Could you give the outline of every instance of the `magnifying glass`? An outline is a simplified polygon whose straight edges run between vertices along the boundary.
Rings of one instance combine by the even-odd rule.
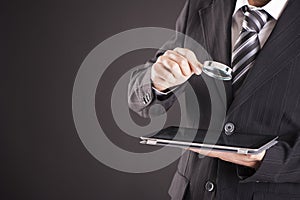
[[[231,80],[232,78],[232,69],[224,64],[214,61],[205,61],[203,64],[202,71],[207,75],[213,78],[224,81]],[[189,50],[188,49],[180,48],[176,48],[173,50],[185,57],[192,63],[199,63],[199,62],[195,54]]]
[[[232,78],[232,69],[224,64],[214,61],[205,61],[203,64],[203,66],[202,71],[207,75],[211,77],[216,79],[225,81],[233,79]]]

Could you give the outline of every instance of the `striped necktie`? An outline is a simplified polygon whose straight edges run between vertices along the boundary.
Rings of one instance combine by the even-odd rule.
[[[242,29],[238,38],[234,46],[232,57],[232,61],[233,77],[232,81],[233,91],[235,95],[242,84],[245,78],[247,73],[254,63],[257,55],[261,48],[258,36],[258,34],[267,22],[269,18],[267,13],[263,10],[250,10],[247,5],[242,8],[245,18],[242,24]]]

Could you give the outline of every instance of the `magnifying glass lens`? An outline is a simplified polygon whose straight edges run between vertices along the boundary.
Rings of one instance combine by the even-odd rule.
[[[224,81],[233,79],[232,78],[232,69],[229,67],[221,63],[214,61],[206,61],[203,63],[203,67],[202,69],[205,74],[213,78],[220,80],[224,80]]]

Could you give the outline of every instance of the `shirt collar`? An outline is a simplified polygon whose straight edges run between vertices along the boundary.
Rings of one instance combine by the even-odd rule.
[[[262,9],[266,11],[269,14],[276,20],[278,20],[278,19],[282,13],[287,4],[288,0],[271,0],[269,3],[262,7],[255,7],[250,5],[248,1],[249,0],[237,0],[236,5],[233,16],[237,13],[236,12],[244,6],[246,5],[250,7],[248,8],[255,9]]]

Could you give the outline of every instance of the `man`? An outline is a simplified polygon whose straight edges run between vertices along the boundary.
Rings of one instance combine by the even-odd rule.
[[[228,106],[224,126],[224,131],[220,137],[233,137],[240,132],[249,133],[249,139],[253,133],[279,136],[279,142],[267,151],[255,156],[198,151],[194,149],[186,152],[181,158],[170,188],[169,193],[172,199],[239,199],[243,200],[252,199],[270,199],[275,200],[300,199],[300,52],[300,2],[295,0],[188,0],[177,22],[177,30],[193,38],[205,48],[214,60],[232,67],[233,71],[233,78],[231,82],[224,82],[228,102]],[[150,106],[157,104],[162,105],[165,109],[169,108],[180,94],[185,94],[185,83],[189,82],[196,94],[201,107],[205,108],[210,106],[209,93],[202,78],[198,76],[201,72],[201,64],[190,60],[189,55],[193,54],[190,50],[181,48],[180,42],[174,41],[167,44],[169,51],[158,53],[155,58],[147,63],[144,68],[136,70],[132,75],[129,87],[129,107],[142,116],[148,117]],[[209,123],[210,109],[201,109],[200,128],[207,128]],[[198,153],[208,155],[203,158],[198,157]],[[187,98],[187,107],[189,103]]]

